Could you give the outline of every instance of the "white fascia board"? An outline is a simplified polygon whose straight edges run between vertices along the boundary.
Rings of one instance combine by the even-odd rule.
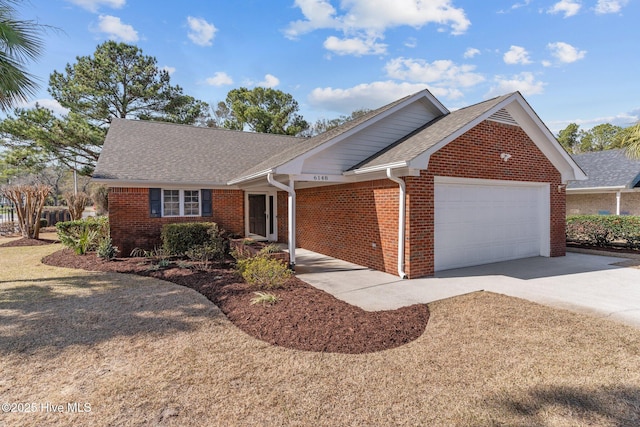
[[[508,99],[517,101],[504,107],[543,153],[561,173],[561,178],[563,183],[570,181],[582,181],[588,178],[586,174],[559,143],[555,137],[522,96],[518,93]]]
[[[399,162],[369,167],[356,169],[354,170],[345,172],[344,175],[348,176],[353,175],[357,175],[375,172],[384,171],[390,168],[395,169],[408,167],[407,162],[403,161],[404,162]]]
[[[267,170],[261,171],[250,175],[241,177],[231,180],[227,182],[227,185],[233,185],[252,180],[258,178],[262,177],[266,177],[268,173],[273,173],[273,169],[269,169]]]
[[[301,173],[303,162],[310,157],[346,139],[372,125],[393,114],[411,104],[425,98],[443,114],[448,114],[449,110],[434,97],[427,89],[416,94],[410,98],[351,129],[341,134],[302,154],[294,159],[279,166],[275,169],[277,173],[296,174]]]
[[[185,183],[162,181],[125,180],[119,180],[100,178],[91,178],[92,182],[103,184],[109,188],[168,188],[191,189],[234,189],[237,187],[231,187],[223,183],[210,183],[205,182],[197,183]]]
[[[566,194],[593,193],[612,193],[620,191],[629,192],[633,192],[637,190],[635,190],[626,188],[625,186],[605,186],[601,187],[597,187],[577,188],[566,188]]]

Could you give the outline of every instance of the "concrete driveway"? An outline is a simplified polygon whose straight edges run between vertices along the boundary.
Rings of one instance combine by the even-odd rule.
[[[537,257],[438,272],[435,277],[409,280],[401,280],[396,276],[342,261],[299,248],[296,252],[296,276],[314,286],[332,294],[336,297],[366,310],[390,310],[417,303],[426,303],[467,293],[479,291],[491,291],[548,305],[610,318],[640,327],[640,269],[631,268],[614,265],[629,259],[568,252],[567,256],[554,258]]]

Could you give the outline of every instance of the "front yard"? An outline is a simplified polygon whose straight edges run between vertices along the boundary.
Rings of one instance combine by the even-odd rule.
[[[393,349],[365,354],[320,353],[281,348],[251,337],[232,324],[216,306],[195,290],[146,277],[44,266],[39,259],[60,249],[59,245],[0,248],[0,403],[30,403],[31,413],[0,413],[0,425],[194,425],[441,425],[632,426],[640,423],[640,329],[490,293],[477,293],[430,304],[430,318],[425,331],[417,340]],[[63,413],[52,411],[63,404]]]

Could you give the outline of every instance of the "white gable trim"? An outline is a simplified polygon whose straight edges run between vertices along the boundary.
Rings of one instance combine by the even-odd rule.
[[[443,105],[426,89],[412,96],[404,101],[349,130],[302,154],[294,159],[275,168],[273,173],[284,174],[301,174],[303,165],[305,160],[348,138],[374,124],[401,110],[407,106],[422,99],[426,99],[429,103],[438,109],[441,114],[448,114],[449,110]]]
[[[575,180],[586,180],[587,176],[561,145],[527,102],[518,92],[515,97],[516,103],[512,103],[505,108],[509,113],[520,125],[536,145],[551,162],[561,173],[563,183]]]
[[[430,156],[448,144],[482,122],[488,119],[503,108],[508,112],[542,152],[561,173],[562,179],[565,183],[572,180],[586,180],[587,176],[577,164],[562,147],[518,91],[516,92],[453,133],[412,160],[407,164],[411,168],[427,169]]]

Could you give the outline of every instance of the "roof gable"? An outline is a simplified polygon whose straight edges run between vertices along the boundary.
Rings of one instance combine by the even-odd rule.
[[[421,103],[424,107],[425,112],[430,111],[431,117],[448,113],[447,109],[426,89],[415,94],[407,96],[368,113],[356,119],[347,122],[342,125],[309,139],[302,145],[293,146],[289,149],[274,155],[240,174],[229,183],[235,183],[261,176],[269,172],[277,171],[279,173],[302,173],[305,160],[317,155],[321,152],[329,149],[333,146],[377,124],[381,121],[415,103]],[[394,142],[395,138],[389,138],[383,145],[388,145]],[[426,115],[423,121],[428,121],[430,117]],[[343,167],[341,173],[348,168]],[[363,159],[368,154],[363,154]],[[420,126],[414,123],[414,127]]]
[[[434,147],[439,148],[465,131],[467,126],[506,97],[500,97],[460,109],[443,116],[438,117],[401,139],[391,146],[375,154],[352,168],[352,170],[369,170],[402,163],[407,165],[426,152]]]
[[[455,111],[449,114],[435,119],[421,128],[398,141],[387,149],[377,153],[354,167],[350,172],[355,174],[381,170],[387,167],[406,167],[410,169],[426,169],[431,155],[484,120],[492,120],[514,125],[520,126],[557,169],[561,172],[563,181],[586,179],[585,174],[560,145],[519,92],[515,92],[475,104]]]

